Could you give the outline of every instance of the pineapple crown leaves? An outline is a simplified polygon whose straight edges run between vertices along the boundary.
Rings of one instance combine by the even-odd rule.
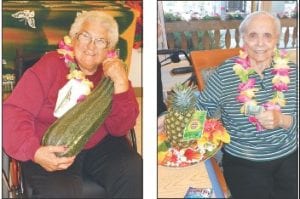
[[[173,88],[171,93],[168,98],[168,103],[170,108],[176,111],[183,112],[193,109],[196,107],[196,96],[195,92],[196,90],[196,86],[189,86],[186,84],[176,84]]]

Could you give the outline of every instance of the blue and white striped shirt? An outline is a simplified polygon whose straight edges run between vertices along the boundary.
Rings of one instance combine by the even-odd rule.
[[[230,143],[224,145],[225,151],[234,156],[255,161],[264,161],[276,159],[290,154],[296,150],[298,142],[297,127],[297,97],[298,87],[296,65],[293,63],[289,62],[290,69],[290,83],[288,86],[288,91],[284,91],[284,95],[287,103],[284,107],[281,107],[283,113],[291,115],[293,118],[293,123],[289,129],[278,128],[269,130],[259,131],[256,130],[256,126],[248,121],[248,117],[240,113],[240,108],[243,105],[235,100],[238,94],[238,85],[241,81],[234,72],[232,67],[235,63],[233,58],[227,60],[220,66],[216,70],[209,78],[204,91],[198,93],[197,102],[197,108],[203,110],[208,110],[208,117],[212,117],[218,109],[221,111],[221,119],[231,137]],[[250,77],[256,79],[256,88],[260,89],[256,93],[256,100],[258,104],[262,104],[271,99],[274,93],[272,89],[272,79],[274,76],[271,72],[273,67],[269,67],[263,71],[264,77],[262,80],[257,73],[250,75]]]

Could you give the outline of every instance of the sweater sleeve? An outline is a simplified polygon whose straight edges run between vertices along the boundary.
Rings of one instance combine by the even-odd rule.
[[[206,110],[208,115],[208,117],[218,117],[220,116],[216,116],[220,114],[219,112],[220,100],[222,97],[222,86],[223,84],[219,74],[219,69],[218,67],[208,79],[206,82],[206,86],[204,90],[200,92],[196,92],[197,98],[197,109],[202,110]]]
[[[50,88],[54,85],[54,81],[57,77],[64,63],[59,58],[56,53],[49,53],[44,56],[33,66],[24,73],[9,97],[5,101],[3,104],[3,146],[6,153],[10,156],[21,161],[33,160],[35,152],[40,146],[40,141],[45,129],[56,119],[51,115],[52,111],[46,102],[48,102],[49,92]],[[42,114],[43,118],[41,117],[41,113],[45,113],[45,109],[51,114],[46,116]]]
[[[4,148],[7,154],[16,159],[23,161],[33,159],[35,152],[40,146],[40,142],[38,137],[35,133],[35,126],[34,124],[36,115],[37,115],[42,105],[44,96],[42,87],[39,80],[31,70],[30,70],[23,75],[23,76],[14,89],[11,95],[3,104],[3,142]]]
[[[285,96],[287,103],[286,107],[283,107],[282,111],[284,112],[282,113],[292,116],[292,121],[291,126],[287,129],[285,130],[289,133],[297,133],[297,110],[298,110],[297,103],[297,94],[299,89],[298,86],[299,84],[297,76],[297,67],[294,63],[290,62],[289,63],[289,64],[291,71],[289,72],[290,82],[288,91],[285,92]]]
[[[129,130],[134,127],[137,118],[139,113],[138,103],[135,96],[134,91],[130,82],[130,86],[128,90],[128,91],[114,95],[112,101],[112,107],[111,111],[109,115],[106,119],[104,124],[107,130],[111,135],[116,136],[122,136],[128,133]]]

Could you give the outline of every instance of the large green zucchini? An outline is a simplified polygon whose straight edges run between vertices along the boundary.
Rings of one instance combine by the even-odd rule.
[[[99,127],[103,122],[110,111],[112,102],[113,86],[113,81],[106,77],[103,77],[101,81],[95,89],[89,94],[85,100],[79,103],[68,111],[60,118],[55,121],[47,130],[42,139],[42,145],[46,146],[50,145],[57,146],[61,145],[69,147],[64,153],[57,153],[56,155],[60,157],[68,157],[76,155],[80,152],[88,140],[91,136]]]

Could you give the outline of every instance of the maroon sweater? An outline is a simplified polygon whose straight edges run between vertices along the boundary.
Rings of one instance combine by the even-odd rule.
[[[66,77],[69,72],[69,69],[64,62],[56,52],[49,52],[44,56],[32,67],[26,71],[14,89],[12,93],[3,104],[3,145],[7,154],[16,159],[23,161],[32,160],[36,151],[39,147],[43,135],[47,129],[56,119],[53,115],[59,89],[63,87],[68,80]],[[133,89],[130,84],[129,90],[125,92],[113,95],[112,108],[110,113],[102,125],[98,129],[96,133],[91,137],[85,146],[85,150],[91,148],[101,141],[108,133],[114,136],[124,136],[134,125],[139,112],[138,105]],[[101,65],[95,74],[86,77],[94,83],[94,87],[98,84],[103,74]]]

